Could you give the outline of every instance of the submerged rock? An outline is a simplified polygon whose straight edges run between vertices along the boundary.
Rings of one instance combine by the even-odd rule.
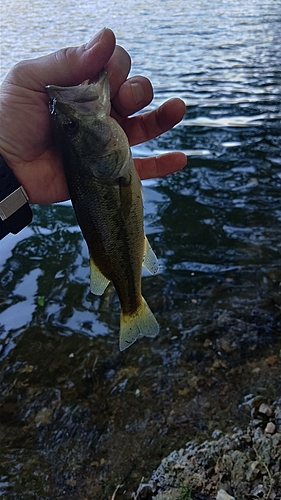
[[[270,405],[261,402],[256,413],[256,402],[253,400],[247,403],[252,405],[251,419],[247,430],[237,429],[231,434],[216,433],[217,439],[209,440],[199,444],[194,441],[189,441],[184,448],[172,452],[168,457],[164,458],[159,466],[154,472],[151,479],[151,490],[146,493],[146,499],[163,500],[177,499],[204,500],[255,500],[259,498],[265,498],[269,500],[280,500],[281,496],[281,424],[280,419],[281,399]],[[183,494],[184,486],[189,493]],[[135,495],[136,500],[140,498]]]

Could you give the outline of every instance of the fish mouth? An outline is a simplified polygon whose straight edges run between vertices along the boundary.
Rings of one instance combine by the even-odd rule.
[[[94,102],[100,102],[100,97],[94,84],[83,85],[72,87],[60,87],[51,85],[47,87],[47,90],[50,98],[49,107],[50,114],[54,116],[58,111],[67,116],[71,114],[91,115],[95,105]]]
[[[57,100],[54,96],[53,98],[51,98],[48,104],[50,113],[51,115],[55,115],[56,111]]]
[[[52,115],[54,115],[57,108],[64,112],[62,105],[66,105],[74,110],[75,110],[84,114],[89,114],[92,110],[93,103],[98,100],[102,107],[106,107],[108,114],[110,109],[110,92],[108,79],[106,71],[102,70],[99,74],[97,80],[93,82],[88,80],[77,86],[64,87],[55,85],[50,85],[46,86],[46,89],[50,98],[49,108]]]
[[[67,116],[70,114],[77,114],[90,115],[93,109],[93,103],[99,100],[99,96],[94,92],[92,88],[87,88],[85,92],[80,86],[76,87],[65,88],[63,87],[49,86],[47,90],[50,98],[49,105],[49,110],[51,115],[54,116],[58,111]]]
[[[68,116],[72,107],[70,103],[66,101],[67,102],[59,101],[56,97],[52,97],[49,102],[48,104],[50,113],[52,116],[56,116],[58,113],[65,116],[65,118],[68,118]]]
[[[90,101],[94,101],[98,99],[102,93],[104,84],[107,79],[107,74],[105,70],[102,70],[99,74],[96,80],[87,80],[79,85],[66,87],[54,85],[48,85],[45,87],[51,99],[57,99],[57,101],[65,101],[69,102],[82,103]]]
[[[82,84],[78,86],[68,87],[63,87],[52,85],[46,86],[47,91],[51,100],[56,100],[56,102],[79,103],[91,102],[96,100],[100,97],[95,89],[93,84],[87,85]]]

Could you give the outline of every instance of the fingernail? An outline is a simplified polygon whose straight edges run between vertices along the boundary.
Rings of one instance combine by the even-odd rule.
[[[98,32],[85,46],[86,51],[87,50],[91,48],[96,44],[99,42],[102,37],[104,32],[105,32],[106,28],[104,28]]]
[[[138,105],[142,103],[144,98],[144,92],[142,86],[138,83],[131,83],[131,88],[134,99],[136,104]]]

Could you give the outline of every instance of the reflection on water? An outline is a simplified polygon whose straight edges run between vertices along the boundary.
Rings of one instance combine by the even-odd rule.
[[[0,419],[5,427],[6,438],[2,437],[5,460],[0,493],[16,500],[25,483],[34,498],[62,498],[66,490],[69,499],[87,497],[109,499],[118,483],[130,485],[121,498],[129,498],[129,487],[157,466],[162,456],[193,437],[206,438],[216,428],[229,428],[245,418],[237,409],[245,394],[266,394],[269,399],[280,393],[280,340],[281,160],[280,156],[281,88],[280,0],[191,1],[155,2],[134,1],[118,2],[53,0],[52,5],[39,1],[1,0],[3,14],[1,76],[19,59],[41,55],[64,46],[83,43],[105,25],[115,30],[119,42],[131,52],[133,63],[132,72],[146,74],[155,85],[155,99],[150,108],[177,94],[186,101],[187,111],[184,121],[162,137],[134,149],[134,154],[144,156],[179,149],[189,154],[188,165],[183,171],[167,178],[145,182],[145,225],[152,245],[159,257],[160,271],[156,277],[143,276],[143,291],[161,326],[161,332],[155,340],[142,339],[125,354],[118,353],[119,302],[111,285],[101,299],[89,294],[89,270],[87,250],[69,203],[34,209],[34,223],[16,236],[9,236],[0,243],[0,327],[2,403]],[[20,438],[20,445],[14,438],[14,428]]]

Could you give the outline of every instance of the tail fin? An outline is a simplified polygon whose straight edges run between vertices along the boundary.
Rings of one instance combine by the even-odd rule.
[[[120,350],[123,351],[124,350],[136,341],[139,336],[143,335],[153,337],[157,335],[159,331],[159,326],[154,316],[146,302],[142,297],[142,302],[140,306],[137,310],[133,315],[124,315],[121,311],[120,324],[120,335],[119,342]]]

